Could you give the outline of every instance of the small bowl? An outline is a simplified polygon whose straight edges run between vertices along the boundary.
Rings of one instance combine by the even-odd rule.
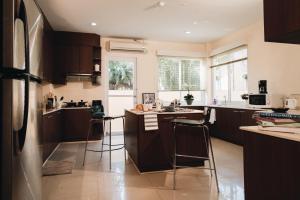
[[[285,113],[290,109],[288,108],[271,108],[272,111],[278,113]]]

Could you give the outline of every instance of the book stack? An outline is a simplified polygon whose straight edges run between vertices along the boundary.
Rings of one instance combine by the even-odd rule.
[[[300,135],[300,115],[296,114],[280,113],[263,112],[259,112],[254,114],[254,118],[258,124],[260,130],[271,131],[281,132],[292,133],[299,133]]]

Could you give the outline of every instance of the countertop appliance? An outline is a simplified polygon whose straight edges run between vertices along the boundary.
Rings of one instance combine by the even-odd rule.
[[[259,93],[262,94],[267,94],[268,93],[267,90],[267,80],[260,80],[258,85],[259,87]]]
[[[284,107],[283,102],[283,95],[275,94],[249,94],[249,96],[248,103],[249,107],[258,108],[280,108]]]
[[[285,99],[285,107],[291,109],[296,109],[297,107],[298,102],[296,98],[289,98]]]
[[[41,145],[39,138],[41,134],[42,106],[41,78],[42,55],[43,21],[43,16],[34,0],[6,0],[1,1],[2,15],[0,18],[2,27],[1,31],[1,53],[0,76],[0,128],[1,132],[0,137],[0,174],[1,188],[0,195],[0,199],[11,200],[38,200],[42,199],[41,180],[41,174],[42,162],[40,149]]]

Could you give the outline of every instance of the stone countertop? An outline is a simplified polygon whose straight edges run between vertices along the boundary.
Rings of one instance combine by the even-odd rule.
[[[237,109],[254,110],[265,110],[269,108],[256,108],[245,105],[235,104],[219,105],[207,105],[203,104],[201,105],[181,105],[181,107],[191,107],[189,108],[196,107],[205,107],[220,108],[224,108]]]
[[[270,131],[260,130],[258,126],[243,126],[239,128],[244,131],[257,133],[259,134],[266,135],[279,138],[290,140],[298,142],[300,142],[300,134],[294,133],[290,133],[280,132]]]
[[[198,113],[202,114],[203,112],[203,110],[186,109],[184,109],[177,111],[173,112],[157,111],[148,111],[146,112],[133,110],[129,110],[127,109],[126,111],[130,112],[137,115],[154,114],[191,114]]]
[[[44,111],[43,114],[44,115],[45,115],[58,111],[62,110],[75,109],[89,109],[92,107],[64,107],[60,108],[56,108],[49,110]]]

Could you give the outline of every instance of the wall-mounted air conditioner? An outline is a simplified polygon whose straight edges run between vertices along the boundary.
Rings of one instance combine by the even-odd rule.
[[[109,41],[109,51],[118,51],[133,52],[142,53],[146,53],[146,49],[143,43],[139,42],[127,42],[113,41]]]

